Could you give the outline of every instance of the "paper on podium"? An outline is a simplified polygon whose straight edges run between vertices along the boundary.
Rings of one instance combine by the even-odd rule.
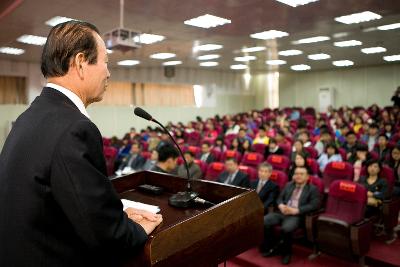
[[[125,210],[127,208],[133,208],[147,211],[155,214],[159,212],[160,210],[161,209],[157,206],[146,204],[125,199],[121,199],[123,206],[123,210]]]

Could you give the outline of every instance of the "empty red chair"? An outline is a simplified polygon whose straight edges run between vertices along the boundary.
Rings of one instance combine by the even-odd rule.
[[[287,183],[288,182],[288,178],[286,173],[278,170],[273,170],[269,179],[272,181],[276,184],[277,184],[281,192],[283,189]]]
[[[270,163],[273,167],[273,169],[280,170],[286,172],[290,166],[290,161],[288,157],[283,155],[269,155],[267,159],[267,162]]]
[[[291,144],[287,143],[283,144],[279,144],[279,146],[283,151],[284,155],[290,158],[292,152],[292,148]]]
[[[314,147],[310,146],[306,147],[304,147],[304,150],[308,152],[311,158],[317,159],[318,157],[318,152]]]
[[[103,142],[103,146],[107,146],[105,147],[111,146],[111,139],[109,138],[104,137],[102,138]]]
[[[256,153],[264,154],[266,146],[265,144],[257,143],[258,144],[253,144],[252,147],[253,151],[258,152]]]
[[[220,162],[214,162],[210,164],[209,163],[206,174],[205,179],[215,181],[221,173],[225,170],[225,166],[224,163]]]
[[[118,153],[118,150],[115,148],[110,146],[108,147],[103,147],[103,151],[105,159],[107,171],[107,175],[110,176],[114,174],[115,163],[115,159]]]
[[[250,181],[254,181],[257,180],[258,172],[257,174],[257,169],[250,166],[243,165],[239,165],[239,170],[247,174]]]
[[[141,154],[141,156],[147,160],[147,159],[151,158],[151,155],[152,153],[148,151],[142,151]]]
[[[346,161],[347,159],[347,154],[345,149],[343,148],[339,148],[338,151],[341,156],[343,161]]]
[[[183,147],[182,151],[184,152],[189,151],[193,153],[195,157],[199,157],[201,153],[201,148],[196,146],[188,146],[186,147],[187,146]]]
[[[329,163],[328,163],[323,173],[323,181],[325,189],[325,193],[329,191],[329,187],[332,182],[336,180],[351,180],[352,182],[354,175],[354,171],[353,167],[350,163],[346,162],[331,162]]]
[[[264,158],[263,154],[255,152],[246,152],[243,157],[240,164],[255,167],[257,167],[262,161],[263,163]]]
[[[200,167],[202,174],[201,178],[205,177],[207,171],[208,165],[208,164],[204,162],[199,159],[195,159],[194,162],[195,163]]]
[[[241,160],[241,158],[242,156],[240,152],[232,150],[226,150],[226,151],[222,153],[221,157],[221,161],[223,162],[228,158],[235,158],[239,163]]]
[[[307,164],[309,167],[313,175],[318,175],[319,170],[319,166],[317,161],[315,160],[317,159],[311,158],[307,158]]]
[[[340,257],[352,259],[357,256],[362,262],[364,256],[369,250],[372,225],[371,221],[364,219],[364,213],[367,202],[367,191],[364,186],[351,181],[341,180],[336,180],[330,185],[327,203],[325,212],[320,215],[317,220],[316,235],[316,248],[321,251]]]

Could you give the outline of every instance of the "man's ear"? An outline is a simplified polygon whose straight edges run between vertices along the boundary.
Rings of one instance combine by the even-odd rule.
[[[76,54],[73,61],[73,68],[74,66],[76,70],[79,77],[82,79],[84,78],[84,67],[86,62],[84,54],[80,52],[81,53]]]

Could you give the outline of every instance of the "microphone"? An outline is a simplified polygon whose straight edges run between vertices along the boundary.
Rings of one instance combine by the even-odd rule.
[[[198,194],[192,190],[189,168],[186,160],[181,149],[175,140],[166,128],[159,122],[155,119],[148,113],[140,107],[136,107],[134,110],[135,115],[142,118],[146,120],[152,121],[156,123],[168,134],[170,138],[174,143],[178,150],[183,160],[186,169],[187,179],[187,187],[186,191],[177,193],[173,195],[169,198],[169,205],[180,208],[186,208],[192,206],[196,203],[201,203],[210,205],[214,203],[208,202],[209,201],[203,202],[199,201]]]

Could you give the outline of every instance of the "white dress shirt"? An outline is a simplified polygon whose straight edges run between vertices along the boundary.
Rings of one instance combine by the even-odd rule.
[[[78,108],[83,115],[90,119],[90,117],[86,110],[86,109],[83,102],[82,101],[76,94],[69,90],[59,85],[52,83],[47,83],[46,86],[54,89],[60,92],[70,99]]]

